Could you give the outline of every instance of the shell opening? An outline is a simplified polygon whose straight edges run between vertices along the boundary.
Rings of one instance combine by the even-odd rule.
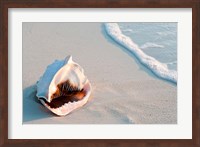
[[[43,99],[47,105],[48,105],[52,108],[58,108],[65,104],[69,102],[80,101],[78,100],[84,99],[82,98],[86,95],[86,91],[85,93],[84,89],[80,89],[77,87],[72,85],[69,81],[68,79],[67,81],[59,84],[58,83],[56,91],[51,97],[51,101],[49,102],[45,99]]]

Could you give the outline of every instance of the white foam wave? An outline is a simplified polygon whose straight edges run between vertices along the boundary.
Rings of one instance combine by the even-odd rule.
[[[164,46],[162,45],[157,44],[150,42],[148,42],[139,47],[142,49],[153,48],[164,48]]]
[[[117,23],[105,23],[105,29],[108,35],[114,40],[118,43],[126,48],[134,54],[142,64],[149,68],[154,74],[161,78],[177,83],[177,71],[172,70],[168,69],[167,65],[163,63],[161,63],[154,58],[145,54],[138,46],[137,44],[132,41],[129,37],[124,35],[121,31]]]
[[[175,33],[168,31],[164,31],[166,32],[155,32],[159,35],[164,36],[173,35]]]
[[[133,32],[133,30],[131,29],[125,29],[122,31],[127,32]]]

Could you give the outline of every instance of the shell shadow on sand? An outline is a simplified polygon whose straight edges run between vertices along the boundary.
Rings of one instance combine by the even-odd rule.
[[[39,102],[37,97],[36,96],[36,85],[33,85],[24,89],[23,90],[23,123],[36,120],[41,119],[47,118],[48,117],[52,117],[52,113],[49,112],[51,111],[49,111]]]

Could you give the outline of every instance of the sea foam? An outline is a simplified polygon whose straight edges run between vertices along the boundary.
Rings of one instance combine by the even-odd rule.
[[[123,34],[120,29],[117,23],[105,23],[105,29],[108,35],[114,40],[118,43],[123,46],[134,54],[137,58],[143,65],[147,67],[157,76],[163,79],[168,80],[172,82],[177,83],[177,71],[168,69],[167,64],[162,63],[157,60],[154,58],[145,54],[131,38]]]
[[[157,44],[149,42],[146,43],[139,47],[142,49],[155,48],[164,48],[164,46],[162,45]]]

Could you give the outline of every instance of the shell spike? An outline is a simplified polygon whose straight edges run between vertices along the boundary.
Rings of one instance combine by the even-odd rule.
[[[73,55],[70,55],[66,57],[65,60],[67,64],[69,63],[73,63],[72,56]]]

